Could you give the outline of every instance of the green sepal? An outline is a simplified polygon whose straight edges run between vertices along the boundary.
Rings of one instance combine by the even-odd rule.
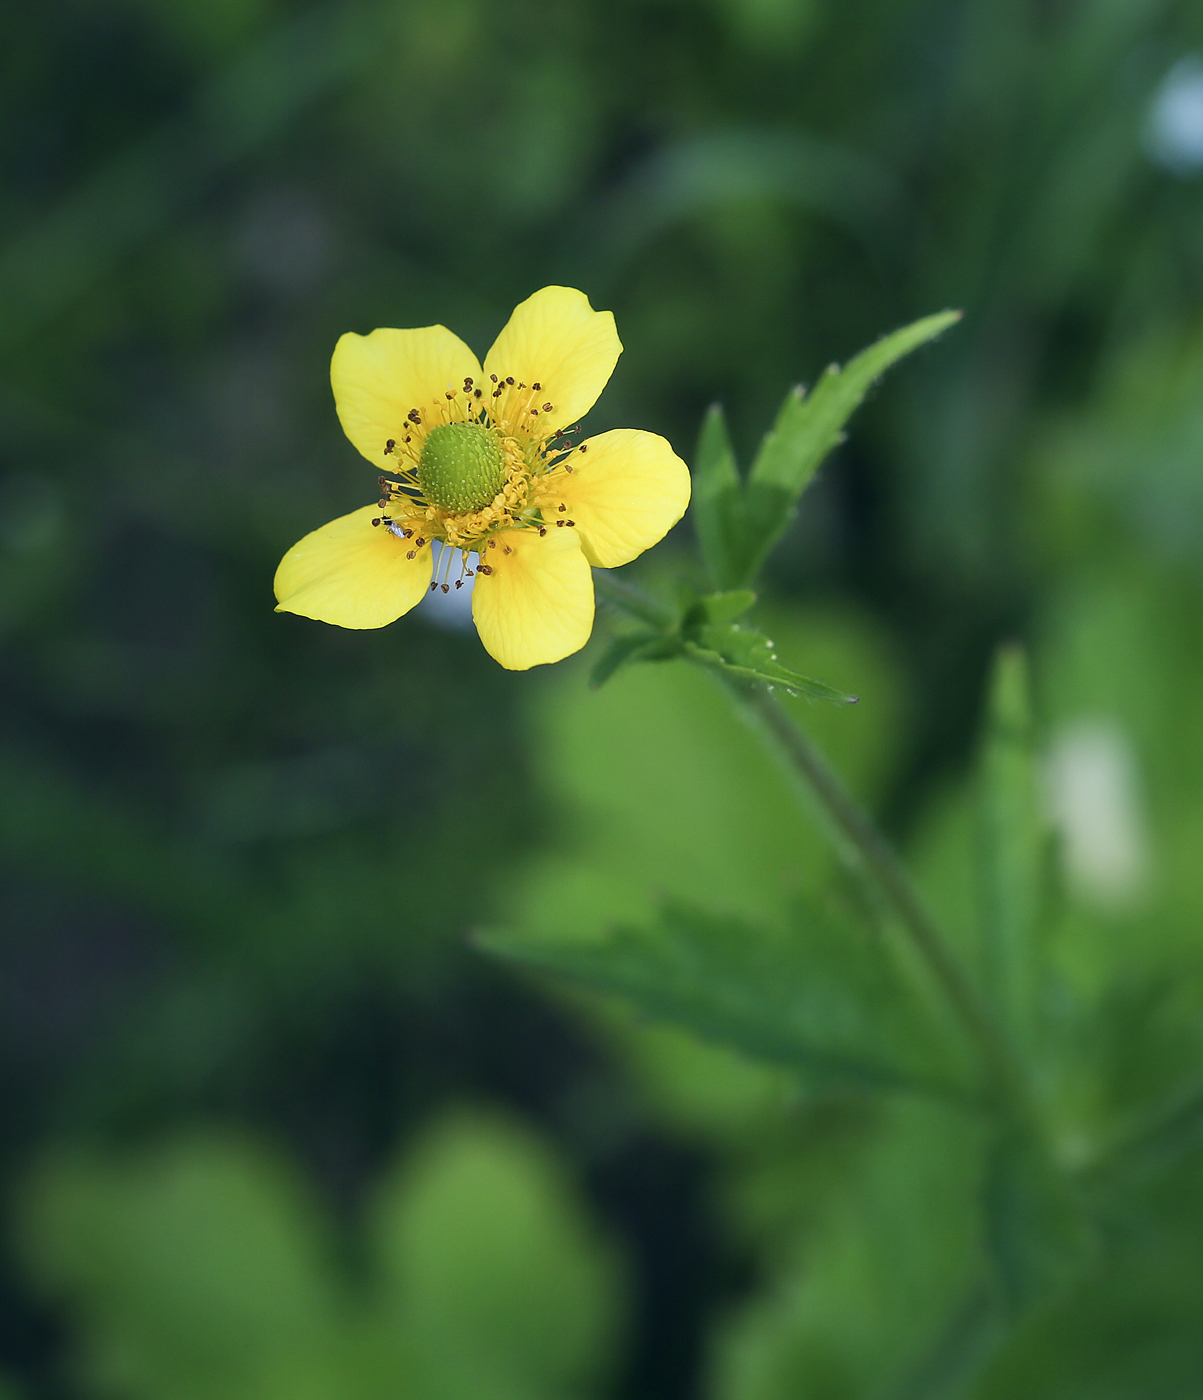
[[[856,697],[850,696],[825,683],[792,671],[779,663],[771,641],[761,633],[735,624],[708,624],[694,628],[683,640],[684,653],[699,664],[719,670],[737,679],[773,688],[778,687],[793,695],[803,695],[811,699],[847,704],[856,702]]]
[[[788,928],[780,931],[673,902],[664,906],[652,928],[622,927],[595,941],[551,942],[492,933],[477,938],[484,950],[618,997],[643,1014],[758,1059],[795,1068],[815,1083],[879,1090],[911,1090],[959,1100],[968,1092],[940,1034],[935,1033],[900,981],[880,940],[836,911],[799,905]]]

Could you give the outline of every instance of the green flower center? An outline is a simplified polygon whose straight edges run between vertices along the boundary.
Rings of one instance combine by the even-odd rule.
[[[497,435],[485,426],[469,423],[451,423],[435,427],[428,435],[422,448],[416,471],[419,486],[428,503],[454,513],[474,512],[488,506],[506,482],[505,457]]]

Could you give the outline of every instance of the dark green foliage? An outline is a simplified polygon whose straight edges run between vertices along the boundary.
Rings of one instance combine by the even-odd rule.
[[[0,1132],[9,1237],[26,1243],[1,1265],[0,1393],[26,1400],[132,1393],[94,1360],[165,1357],[149,1400],[235,1395],[230,1372],[186,1365],[209,1330],[180,1241],[234,1245],[212,1307],[237,1302],[240,1359],[289,1353],[247,1384],[257,1399],[350,1396],[394,1318],[363,1274],[384,1228],[365,1203],[447,1102],[505,1100],[549,1131],[624,1242],[643,1330],[610,1343],[614,1395],[676,1400],[1195,1399],[1203,1390],[1196,1301],[1202,1296],[1203,657],[1203,339],[1198,166],[1168,143],[1159,85],[1203,44],[1199,10],[1181,0],[865,0],[692,0],[487,4],[482,0],[46,0],[0,13]],[[690,524],[624,577],[598,580],[635,634],[557,674],[502,675],[467,633],[427,626],[425,611],[381,633],[352,635],[271,614],[271,571],[300,534],[373,498],[375,471],[346,444],[332,412],[326,365],[342,331],[442,322],[483,352],[517,300],[555,280],[614,310],[626,350],[585,431],[628,425],[664,433],[684,457],[711,402],[694,467],[695,591],[665,604]],[[892,1030],[862,961],[898,931],[871,900],[849,927],[788,914],[799,889],[822,911],[861,892],[715,684],[741,671],[806,727],[901,846],[943,928],[1025,1064],[1037,1126],[1016,1135],[929,1098],[757,1060],[652,1020],[587,1013],[464,949],[464,930],[508,918],[517,936],[624,926],[628,959],[671,973],[696,938],[734,984],[771,974],[721,939],[741,928],[828,1000],[756,992],[785,1015],[791,1052],[839,1009],[850,1046],[879,1067],[932,1068],[910,1022]],[[571,1251],[492,1270],[454,1242],[523,1234],[521,1200],[552,1200],[546,1178],[514,1197],[489,1153],[470,1188],[440,1159],[423,1267],[405,1278],[431,1368],[382,1366],[376,1392],[577,1395],[585,1370],[538,1359],[573,1352]],[[286,1161],[242,1213],[183,1190],[155,1195],[128,1166],[178,1142],[179,1181],[202,1171],[209,1130],[249,1127]],[[847,417],[857,348],[939,306],[965,307],[964,323],[869,394],[846,449],[813,477]],[[297,1162],[324,1198],[322,1263],[294,1266],[257,1233],[290,1209]],[[795,702],[781,662],[862,696],[856,707]],[[705,929],[658,926],[649,911],[665,892],[701,907]],[[97,1143],[121,1142],[112,1173],[67,1178],[49,1162],[110,1160]],[[1027,641],[1034,702],[1014,653],[986,680],[1000,639]],[[293,1306],[316,1277],[338,1300],[327,1312]],[[307,1365],[333,1313],[338,1365]],[[754,609],[736,597],[767,550]],[[152,1282],[128,1301],[135,1251]],[[709,665],[623,666],[687,653]]]

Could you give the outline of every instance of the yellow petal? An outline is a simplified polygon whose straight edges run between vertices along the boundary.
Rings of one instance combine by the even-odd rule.
[[[583,292],[552,285],[533,294],[517,307],[486,357],[484,372],[531,386],[538,382],[540,389],[532,401],[541,413],[533,422],[550,431],[574,423],[592,407],[608,382],[622,349],[611,312],[595,312]],[[549,411],[542,410],[545,401],[553,406]]]
[[[331,379],[338,415],[346,434],[355,447],[376,466],[383,467],[386,441],[403,437],[408,411],[419,407],[425,413],[450,387],[462,393],[464,377],[481,380],[482,370],[473,352],[447,328],[440,325],[414,329],[378,329],[366,336],[350,333],[340,336],[331,361]]]
[[[351,629],[370,629],[385,626],[416,606],[430,585],[432,571],[430,542],[416,550],[414,559],[406,558],[414,543],[395,537],[384,525],[373,527],[371,521],[380,514],[378,506],[368,506],[332,521],[304,537],[287,552],[279,565],[274,581],[277,609]]]
[[[568,518],[574,520],[585,556],[591,564],[609,568],[625,564],[659,541],[683,515],[689,503],[691,486],[688,469],[663,437],[639,430],[617,429],[589,439],[571,456],[572,474],[557,472],[536,496],[546,519]]]
[[[473,595],[473,616],[485,650],[506,669],[519,670],[559,660],[579,650],[590,637],[595,612],[591,569],[581,550],[574,529],[551,529],[542,537],[535,532],[515,530],[496,535],[495,546],[485,550],[482,560],[493,572],[477,575]]]

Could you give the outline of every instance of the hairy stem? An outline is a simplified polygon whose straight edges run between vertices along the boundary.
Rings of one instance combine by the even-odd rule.
[[[1013,1120],[1027,1123],[1031,1116],[1025,1076],[1016,1056],[987,1003],[982,999],[914,888],[902,864],[878,829],[844,788],[837,775],[804,736],[774,696],[764,690],[727,677],[728,687],[762,722],[791,766],[802,778],[858,856],[981,1053],[988,1075],[992,1104]],[[593,571],[597,596],[616,610],[652,626],[667,629],[673,616],[672,610],[608,571]]]
[[[749,705],[839,830],[851,844],[933,976],[982,1054],[998,1104],[1019,1117],[1027,1117],[1027,1095],[1022,1071],[1005,1036],[924,905],[903,866],[884,837],[843,786],[837,775],[801,732],[773,695],[732,682],[730,687]]]

